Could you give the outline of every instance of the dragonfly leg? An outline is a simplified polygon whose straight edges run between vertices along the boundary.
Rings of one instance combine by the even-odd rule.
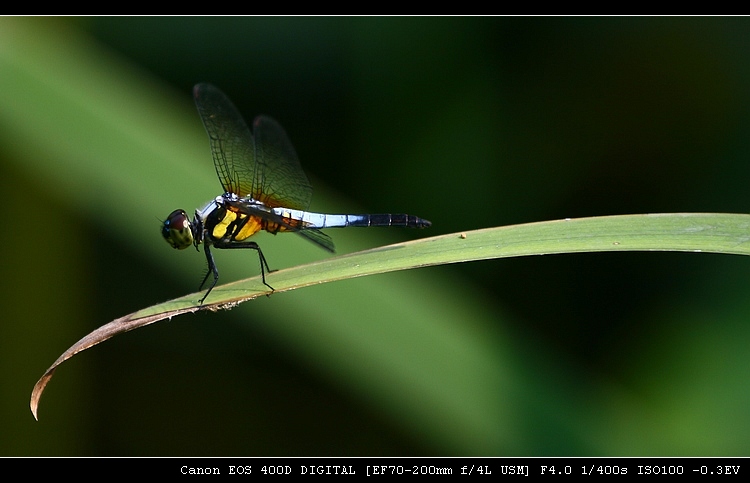
[[[272,292],[275,290],[271,285],[266,282],[266,273],[271,273],[272,271],[269,267],[265,257],[260,247],[257,243],[252,241],[242,242],[232,241],[234,242],[225,242],[219,241],[213,243],[216,248],[228,249],[249,248],[257,251],[259,257],[261,272],[262,283],[269,288]]]
[[[208,244],[204,244],[204,249],[206,256],[208,268],[205,276],[199,287],[199,291],[204,286],[209,276],[209,275],[213,274],[213,281],[211,285],[208,289],[204,296],[200,300],[200,305],[202,305],[204,301],[218,282],[219,274]]]

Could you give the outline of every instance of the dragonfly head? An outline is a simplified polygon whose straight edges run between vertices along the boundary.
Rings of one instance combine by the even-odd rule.
[[[164,222],[161,231],[162,236],[173,248],[182,250],[190,246],[194,243],[192,224],[188,216],[185,211],[180,209],[172,212]]]

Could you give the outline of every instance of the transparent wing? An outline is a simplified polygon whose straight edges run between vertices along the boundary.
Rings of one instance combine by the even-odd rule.
[[[194,98],[198,111],[209,137],[212,154],[217,174],[224,190],[242,197],[251,197],[271,207],[286,207],[304,210],[308,208],[312,193],[312,189],[288,137],[282,127],[271,118],[260,116],[255,119],[252,133],[237,109],[221,90],[210,84],[202,83],[194,87]]]
[[[255,139],[255,180],[254,187],[258,186],[261,188],[253,193],[258,194],[255,198],[271,207],[276,207],[280,206],[303,210],[308,210],[312,194],[312,188],[301,166],[295,151],[283,128],[273,119],[263,116],[257,116],[253,123],[253,131]]]
[[[197,108],[209,138],[213,158],[217,174],[224,190],[242,196],[252,196],[254,165],[254,140],[244,120],[229,99],[217,88],[209,84],[199,84],[194,87],[194,97]]]

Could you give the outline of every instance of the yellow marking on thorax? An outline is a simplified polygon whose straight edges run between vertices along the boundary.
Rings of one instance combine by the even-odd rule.
[[[217,239],[220,239],[227,235],[227,230],[229,229],[235,230],[234,225],[230,228],[230,224],[237,219],[242,220],[248,217],[248,215],[227,210],[225,215],[221,221],[217,223],[212,232],[212,236]],[[246,223],[232,240],[241,241],[246,239],[253,235],[262,229],[262,220],[257,217],[249,217]]]

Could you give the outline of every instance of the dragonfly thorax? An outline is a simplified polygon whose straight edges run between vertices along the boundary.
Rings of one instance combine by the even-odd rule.
[[[196,219],[192,222],[195,226],[196,220],[202,224],[202,237],[204,242],[210,244],[234,244],[242,241],[261,230],[266,228],[267,223],[264,213],[271,213],[271,209],[263,203],[250,197],[241,197],[233,193],[226,193],[217,197],[202,209],[196,211]],[[194,227],[193,233],[197,232]]]

